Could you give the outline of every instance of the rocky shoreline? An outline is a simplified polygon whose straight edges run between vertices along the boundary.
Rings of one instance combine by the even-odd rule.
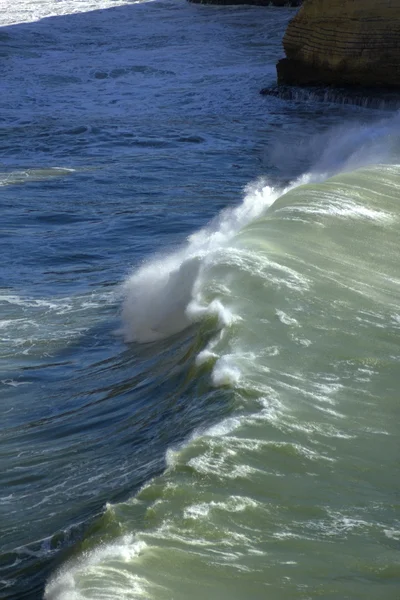
[[[314,90],[307,93],[309,98],[355,105],[388,108],[399,108],[400,96],[395,90],[400,90],[400,0],[188,0],[197,4],[236,5],[244,4],[281,7],[286,6],[301,7],[289,23],[282,42],[286,56],[277,62],[277,85],[261,90],[262,94],[275,96],[285,99],[300,100],[299,88],[310,88]]]
[[[343,86],[373,88],[400,88],[400,0],[304,0],[303,4],[288,26],[283,41],[286,57],[279,61],[277,65],[278,84],[284,84],[306,86]]]
[[[358,106],[366,108],[373,108],[383,110],[393,110],[400,109],[400,91],[390,89],[356,87],[329,87],[317,86],[305,87],[282,84],[276,85],[261,89],[259,94],[274,97],[293,102],[317,101],[322,102],[329,102],[337,104]]]

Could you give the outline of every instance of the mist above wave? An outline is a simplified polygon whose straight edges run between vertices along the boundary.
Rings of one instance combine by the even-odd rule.
[[[122,331],[127,342],[149,342],[161,339],[186,328],[190,323],[207,314],[213,314],[218,308],[215,304],[209,307],[202,307],[199,292],[201,274],[213,261],[214,256],[235,234],[240,228],[260,215],[279,196],[279,192],[261,180],[247,186],[243,203],[232,209],[226,209],[205,228],[191,235],[184,247],[164,257],[158,256],[143,265],[130,276],[123,286],[124,299],[122,313],[123,326]],[[198,303],[197,310],[194,305],[188,310],[189,303],[197,298]]]
[[[243,227],[263,214],[275,201],[289,190],[308,183],[323,181],[336,174],[379,163],[389,163],[396,160],[400,146],[400,118],[397,114],[389,118],[367,125],[349,126],[343,125],[312,137],[306,146],[301,151],[310,155],[314,163],[310,170],[284,187],[274,187],[264,179],[249,184],[245,189],[243,202],[234,208],[225,209],[206,227],[191,235],[184,246],[169,254],[156,256],[135,270],[123,285],[122,331],[126,341],[144,343],[164,338],[183,330],[192,323],[208,316],[215,316],[222,326],[230,321],[231,317],[223,306],[216,301],[205,303],[201,291],[205,273],[218,259],[218,254]],[[335,200],[333,209],[349,216],[356,212],[368,214],[368,207],[353,207],[340,198]],[[275,150],[275,158],[281,161],[291,160],[300,150],[283,145]]]

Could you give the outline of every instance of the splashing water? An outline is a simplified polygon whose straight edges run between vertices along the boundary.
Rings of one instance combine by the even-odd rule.
[[[223,211],[209,226],[190,236],[187,245],[166,257],[156,257],[133,273],[123,286],[124,299],[122,317],[124,324],[123,331],[126,341],[149,342],[166,337],[184,329],[192,322],[207,314],[217,314],[223,324],[228,316],[223,314],[223,308],[217,304],[207,307],[192,305],[187,308],[198,288],[195,284],[200,276],[200,272],[212,262],[214,253],[219,251],[235,234],[244,225],[261,215],[264,210],[269,207],[280,194],[279,190],[270,187],[263,179],[246,187],[243,203],[236,208]]]
[[[272,187],[264,178],[246,186],[243,203],[232,209],[226,209],[205,228],[191,235],[184,247],[166,256],[156,256],[136,270],[123,285],[124,299],[122,313],[123,326],[122,331],[127,342],[149,342],[161,339],[181,331],[191,324],[207,316],[215,316],[221,326],[231,323],[234,316],[217,301],[205,306],[201,293],[202,274],[212,266],[217,254],[224,248],[240,229],[264,213],[277,199],[298,186],[323,181],[337,173],[349,171],[368,165],[395,160],[396,153],[400,148],[400,115],[370,125],[348,127],[340,126],[326,133],[314,136],[307,147],[301,150],[314,157],[315,165],[311,171],[301,176],[284,188]],[[278,150],[281,160],[291,150],[286,147]],[[280,158],[276,152],[275,158]]]

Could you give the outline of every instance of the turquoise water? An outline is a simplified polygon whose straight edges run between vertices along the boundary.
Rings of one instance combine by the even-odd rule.
[[[295,9],[193,6],[179,1],[139,3],[60,3],[44,0],[32,6],[22,2],[8,7],[0,34],[3,45],[0,146],[2,161],[0,179],[2,272],[0,296],[1,407],[0,588],[1,598],[92,599],[262,599],[399,599],[399,475],[398,408],[400,303],[399,234],[399,123],[397,114],[317,102],[287,102],[257,94],[273,79],[284,27]]]

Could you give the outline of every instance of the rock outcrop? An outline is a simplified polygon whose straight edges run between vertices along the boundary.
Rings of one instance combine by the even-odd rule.
[[[387,88],[400,87],[400,0],[304,0],[302,7],[288,25],[283,42],[286,57],[277,64],[278,83],[293,85],[323,85],[346,86],[350,85]]]
[[[286,6],[297,7],[301,5],[303,0],[189,0],[190,2],[195,3],[204,4],[227,5],[235,5],[246,4],[262,6],[275,6],[282,7]]]

